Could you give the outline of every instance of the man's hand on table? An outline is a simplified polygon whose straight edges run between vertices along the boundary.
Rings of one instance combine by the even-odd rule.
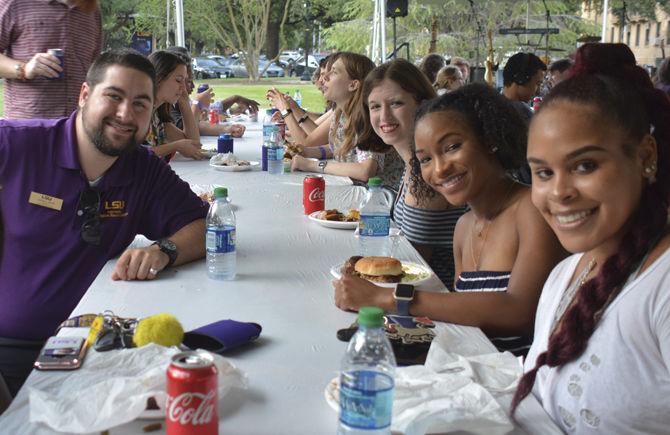
[[[117,262],[111,277],[114,280],[154,280],[158,272],[165,268],[169,261],[168,255],[161,251],[157,245],[152,245],[148,247],[128,249],[122,254]]]
[[[378,306],[388,312],[395,312],[395,303],[393,299],[393,289],[381,287],[359,277],[349,274],[343,274],[341,278],[332,282],[335,292],[335,303],[338,308],[349,311],[358,311],[361,307],[368,306]]]

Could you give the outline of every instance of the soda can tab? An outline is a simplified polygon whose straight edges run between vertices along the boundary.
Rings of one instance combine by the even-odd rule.
[[[48,48],[47,53],[54,56],[59,60],[61,68],[63,68],[63,70],[59,72],[59,73],[58,77],[50,78],[48,79],[50,80],[54,80],[63,79],[64,77],[64,50],[59,48],[55,48],[53,49],[49,49]]]
[[[200,351],[190,351],[176,354],[172,358],[167,370],[166,433],[170,435],[218,435],[218,373],[211,354]]]
[[[314,175],[309,175],[304,178],[303,185],[303,200],[304,214],[309,215],[316,211],[321,211],[325,209],[325,181],[323,177]]]

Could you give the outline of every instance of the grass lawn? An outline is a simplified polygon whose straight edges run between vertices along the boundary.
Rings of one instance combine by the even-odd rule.
[[[257,83],[251,83],[244,79],[214,79],[200,80],[196,81],[196,87],[202,83],[208,83],[214,90],[217,99],[221,99],[231,95],[237,94],[258,101],[263,109],[271,107],[265,97],[266,91],[273,86],[280,90],[293,96],[296,89],[300,89],[302,96],[302,106],[311,111],[320,112],[324,110],[324,100],[320,92],[309,82],[303,82],[296,78],[268,79],[263,79]],[[4,113],[4,81],[0,80],[0,118]]]

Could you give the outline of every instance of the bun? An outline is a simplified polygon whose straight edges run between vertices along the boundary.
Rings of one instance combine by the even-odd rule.
[[[398,276],[398,282],[404,273],[401,264],[397,259],[390,257],[384,257],[372,256],[370,257],[363,257],[355,263],[355,271],[362,275],[366,275],[368,277]],[[393,283],[397,281],[389,281]]]

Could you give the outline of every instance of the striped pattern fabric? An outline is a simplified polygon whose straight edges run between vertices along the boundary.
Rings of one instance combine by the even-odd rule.
[[[506,291],[510,276],[510,272],[490,271],[474,271],[472,272],[461,272],[455,287],[455,292],[501,292]],[[532,343],[532,337],[528,336],[514,336],[512,337],[489,337],[492,342],[499,351],[508,351],[517,356],[521,356],[525,357]]]
[[[36,53],[43,53],[52,48],[60,48],[64,50],[65,75],[63,79],[53,80],[38,78],[22,82],[17,80],[11,79],[5,81],[4,117],[9,118],[57,118],[69,116],[77,107],[80,89],[90,65],[100,52],[102,45],[102,24],[99,9],[91,13],[85,13],[75,7],[69,6],[56,0],[0,0],[0,52],[12,59],[28,62]]]
[[[433,252],[429,262],[430,266],[446,287],[452,288],[454,281],[453,236],[456,223],[462,214],[466,211],[466,207],[460,207],[447,210],[426,210],[410,206],[405,203],[406,187],[403,183],[394,208],[393,217],[396,224],[407,238],[411,242],[422,245],[429,245],[433,247]]]

